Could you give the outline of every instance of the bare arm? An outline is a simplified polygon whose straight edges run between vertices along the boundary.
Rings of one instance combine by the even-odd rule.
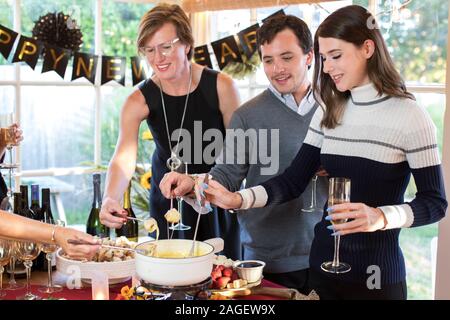
[[[217,82],[217,88],[219,99],[219,108],[222,114],[223,119],[225,128],[228,128],[233,112],[239,107],[240,103],[240,99],[238,90],[236,85],[232,79],[228,76],[219,72]]]
[[[93,245],[79,245],[75,246],[67,243],[67,239],[81,239],[94,244],[98,243],[96,239],[90,235],[76,230],[47,224],[17,215],[8,213],[0,210],[0,237],[5,239],[34,241],[42,243],[53,243],[52,234],[56,243],[63,248],[66,254],[73,258],[78,259],[85,258],[89,259],[93,257],[99,246]]]
[[[135,170],[137,153],[139,128],[142,121],[147,117],[149,112],[145,102],[145,99],[140,91],[138,89],[129,96],[122,109],[120,117],[120,127],[118,140],[115,151],[108,168],[104,195],[102,209],[100,214],[101,222],[109,227],[120,228],[123,222],[123,218],[114,217],[113,214],[123,215],[123,209],[120,207],[119,202]]]

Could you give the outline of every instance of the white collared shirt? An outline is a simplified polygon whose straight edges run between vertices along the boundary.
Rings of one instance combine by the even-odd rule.
[[[276,88],[270,84],[269,89],[277,98],[289,108],[300,115],[303,116],[310,112],[315,104],[314,96],[313,96],[311,88],[310,88],[305,96],[299,104],[297,104],[294,97],[292,93],[286,94],[282,94],[276,90]]]

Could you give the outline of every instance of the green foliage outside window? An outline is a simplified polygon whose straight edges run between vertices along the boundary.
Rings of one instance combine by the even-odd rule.
[[[448,1],[436,0],[431,0],[423,1],[413,0],[404,9],[400,11],[397,19],[392,17],[392,12],[378,17],[381,30],[388,44],[395,63],[403,78],[410,82],[423,83],[445,83],[447,46],[448,5]],[[379,8],[380,12],[390,10],[392,1],[383,1]]]

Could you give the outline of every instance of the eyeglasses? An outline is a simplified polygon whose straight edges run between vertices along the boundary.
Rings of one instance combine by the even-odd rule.
[[[157,49],[163,56],[167,56],[169,55],[173,52],[174,46],[179,40],[179,38],[175,38],[174,40],[163,43],[160,44],[155,47],[140,47],[140,51],[148,58],[152,59],[155,57],[156,51]]]

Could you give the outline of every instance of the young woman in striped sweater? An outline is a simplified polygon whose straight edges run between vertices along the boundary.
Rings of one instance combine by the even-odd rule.
[[[205,192],[212,203],[227,209],[258,207],[283,203],[299,196],[321,164],[331,177],[345,177],[351,179],[351,203],[325,208],[323,218],[315,227],[315,237],[311,248],[310,261],[311,272],[310,287],[316,289],[322,299],[406,299],[406,276],[404,259],[399,244],[399,235],[401,228],[421,226],[439,221],[445,214],[447,206],[437,145],[435,127],[426,111],[417,104],[412,94],[407,92],[403,81],[395,67],[373,16],[363,7],[352,5],[335,11],[319,27],[315,36],[315,58],[316,66],[313,83],[317,101],[322,101],[322,109],[318,109],[313,119],[303,146],[289,168],[282,174],[258,186],[232,194],[215,181],[211,181]],[[332,274],[323,272],[320,267],[324,261],[329,261],[333,257],[334,243],[331,232],[343,234],[340,250],[341,260],[350,264],[352,270],[343,274]],[[418,190],[414,199],[407,203],[403,197],[412,173]],[[329,220],[350,219],[345,223],[331,226]]]

